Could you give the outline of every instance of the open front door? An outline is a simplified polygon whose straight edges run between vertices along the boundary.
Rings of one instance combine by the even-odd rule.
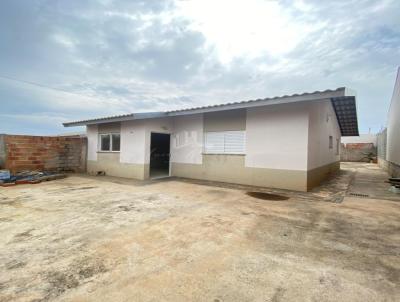
[[[170,168],[170,134],[158,133],[151,133],[150,158],[150,178],[155,178],[168,177],[170,174],[169,170]]]

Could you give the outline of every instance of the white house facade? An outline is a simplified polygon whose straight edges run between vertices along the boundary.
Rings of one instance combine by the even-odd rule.
[[[341,136],[354,136],[358,134],[355,94],[344,87],[339,89],[221,105],[166,112],[132,114],[98,119],[66,123],[65,126],[87,125],[88,148],[87,169],[89,173],[97,173],[103,170],[107,175],[139,179],[143,179],[171,176],[248,185],[306,191],[316,186],[331,173],[339,169]]]

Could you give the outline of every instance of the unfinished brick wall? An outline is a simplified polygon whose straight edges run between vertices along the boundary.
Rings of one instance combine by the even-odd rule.
[[[86,155],[87,145],[86,138],[78,137],[55,137],[37,136],[15,135],[3,135],[0,139],[3,143],[3,165],[5,169],[9,169],[13,173],[23,170],[60,171],[58,172],[84,172],[86,169]]]

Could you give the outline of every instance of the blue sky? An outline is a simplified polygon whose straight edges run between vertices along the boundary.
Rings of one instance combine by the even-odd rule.
[[[360,132],[379,131],[385,124],[397,68],[400,64],[400,0],[369,1],[365,0],[329,1],[286,0],[278,1],[250,0],[241,1],[221,0],[183,0],[179,1],[139,0],[114,1],[110,0],[83,1],[4,0],[0,12],[0,133],[33,134],[57,134],[63,132],[83,131],[83,128],[62,128],[62,122],[124,113],[166,110],[329,89],[345,86],[357,90]]]

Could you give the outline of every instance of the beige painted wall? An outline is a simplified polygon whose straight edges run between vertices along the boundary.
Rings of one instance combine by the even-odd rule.
[[[120,163],[119,159],[120,155],[119,153],[104,153],[100,152],[96,155],[98,155],[97,161],[88,160],[87,165],[87,170],[89,174],[95,174],[99,171],[105,171],[106,175],[120,177],[139,179],[145,179],[146,167],[148,165],[138,164],[132,164]]]
[[[341,134],[337,118],[330,100],[323,101],[308,102],[309,112],[308,137],[307,166],[307,170],[311,170],[331,164],[340,161],[340,147],[337,151],[337,139],[340,145],[341,138]],[[333,136],[333,148],[329,149],[329,136]]]
[[[308,145],[307,160],[307,185],[309,190],[316,186],[340,169],[340,148],[341,134],[338,122],[331,101],[329,99],[321,101],[308,102],[309,110]],[[332,148],[329,148],[329,136],[333,136],[333,144]]]
[[[257,168],[245,167],[244,163],[245,159],[243,155],[203,155],[203,165],[176,163],[172,163],[172,175],[182,177],[222,182],[233,183],[256,186],[279,188],[303,191],[307,191],[307,173],[306,171]]]
[[[315,187],[321,184],[322,181],[326,179],[331,175],[336,172],[340,170],[340,161],[339,161],[315,168],[311,170],[307,171],[307,190],[310,190]]]
[[[204,132],[223,131],[238,131],[246,129],[246,109],[239,109],[235,110],[223,111],[216,112],[212,112],[204,114]]]

